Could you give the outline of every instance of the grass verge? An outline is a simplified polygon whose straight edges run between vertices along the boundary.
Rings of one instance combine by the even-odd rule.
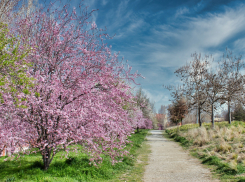
[[[126,173],[133,176],[140,176],[144,164],[138,166],[137,160],[137,156],[142,157],[142,160],[146,160],[145,153],[140,151],[148,148],[144,142],[142,149],[142,144],[149,130],[140,130],[140,132],[133,134],[129,139],[133,145],[131,149],[129,144],[126,148],[131,150],[129,156],[124,157],[122,162],[112,165],[108,156],[103,156],[104,160],[98,167],[89,164],[89,158],[81,150],[79,154],[71,153],[69,155],[69,160],[63,157],[64,153],[62,152],[58,153],[55,157],[48,170],[43,172],[42,167],[42,160],[40,153],[25,156],[17,160],[12,160],[4,161],[5,157],[0,157],[0,181],[7,182],[16,181],[31,182],[29,181],[47,182],[51,182],[56,181],[65,182],[90,181],[88,182],[97,181],[114,181],[118,180],[120,176],[125,181],[126,178],[130,180],[130,176],[126,175],[124,179],[123,174]]]
[[[145,170],[145,167],[148,163],[148,159],[150,151],[151,153],[150,146],[145,140],[142,144],[141,148],[138,149],[136,153],[137,153],[137,161],[133,164],[135,165],[124,173],[118,175],[118,179],[115,179],[109,181],[111,182],[140,182],[142,181]]]
[[[245,181],[245,123],[243,122],[234,121],[230,126],[227,122],[221,122],[216,124],[215,128],[212,128],[210,123],[208,124],[205,123],[203,127],[199,127],[195,124],[186,125],[172,129],[167,129],[166,132],[168,136],[172,138],[176,141],[180,143],[184,148],[189,150],[192,155],[200,159],[202,163],[208,166],[215,174],[214,176],[218,177],[222,181],[238,181],[240,182]]]

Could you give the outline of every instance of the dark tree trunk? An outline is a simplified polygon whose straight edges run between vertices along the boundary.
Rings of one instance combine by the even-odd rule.
[[[214,104],[212,104],[212,116],[211,114],[212,120],[212,126],[214,129]]]
[[[198,114],[199,126],[201,127],[202,126],[201,117],[201,109],[199,105],[198,107]]]
[[[137,125],[137,134],[139,131],[139,127]]]
[[[43,160],[44,166],[44,170],[47,170],[49,167],[52,160],[51,155],[51,149],[50,149],[47,147],[45,147],[44,153],[42,153]]]
[[[183,118],[181,118],[181,119],[181,127],[183,124],[182,122]]]
[[[228,120],[230,125],[231,123],[231,114],[230,109],[231,109],[230,105],[230,101],[228,101]]]
[[[196,108],[196,124],[198,124],[198,108]]]

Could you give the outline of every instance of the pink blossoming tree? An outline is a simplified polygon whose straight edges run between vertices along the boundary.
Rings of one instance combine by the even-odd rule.
[[[129,80],[133,81],[139,74],[130,74],[130,66],[126,69],[122,63],[118,60],[117,55],[111,53],[111,49],[104,44],[103,40],[107,35],[97,28],[95,24],[88,21],[90,15],[84,10],[82,15],[78,16],[75,10],[71,13],[68,12],[66,6],[61,10],[56,10],[52,12],[48,9],[46,12],[42,11],[35,12],[28,17],[17,21],[13,30],[14,34],[22,36],[22,45],[28,44],[32,49],[31,53],[27,56],[26,61],[33,65],[27,72],[31,77],[35,78],[35,87],[31,88],[31,94],[26,96],[26,100],[22,103],[28,107],[25,109],[11,107],[11,103],[6,100],[11,109],[10,116],[0,120],[0,130],[4,132],[8,139],[2,140],[3,136],[1,136],[0,147],[6,146],[9,151],[14,151],[17,143],[21,146],[28,144],[32,147],[38,148],[42,155],[45,170],[47,170],[53,158],[59,151],[64,149],[68,152],[70,144],[80,144],[91,157],[91,161],[96,161],[101,160],[101,153],[109,155],[114,163],[117,156],[122,156],[127,153],[124,149],[128,137],[134,130],[133,121],[140,119],[143,121],[142,116],[142,112],[138,112],[136,116],[132,116],[128,110],[123,109],[125,105],[134,105],[133,96],[127,83]],[[15,119],[11,118],[14,114]]]

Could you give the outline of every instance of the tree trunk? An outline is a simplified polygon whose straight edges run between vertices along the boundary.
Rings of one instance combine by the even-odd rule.
[[[201,127],[202,126],[201,117],[201,109],[199,105],[198,107],[198,114],[199,126]]]
[[[48,169],[51,162],[50,157],[51,157],[50,154],[51,156],[50,148],[49,150],[46,146],[43,154],[42,154],[44,166],[44,170],[47,170]]]
[[[230,101],[228,101],[228,119],[229,117],[228,121],[229,119],[229,124],[231,124],[231,118],[230,105]]]
[[[211,114],[212,120],[212,126],[214,129],[214,104],[212,102],[212,116]]]
[[[182,122],[183,118],[181,118],[181,119],[181,127],[183,124]]]
[[[198,124],[198,108],[196,108],[196,124]]]
[[[137,134],[139,131],[139,127],[137,125]]]

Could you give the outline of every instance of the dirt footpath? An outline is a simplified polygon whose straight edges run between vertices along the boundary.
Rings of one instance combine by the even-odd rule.
[[[147,138],[149,143],[151,147],[152,152],[149,157],[149,163],[146,167],[146,170],[144,176],[143,181],[148,182],[207,182],[211,181],[213,182],[217,182],[220,180],[212,180],[210,170],[206,168],[201,164],[199,160],[189,155],[188,152],[183,150],[178,144],[163,137],[162,131],[158,130],[151,130],[152,135],[149,135]]]

